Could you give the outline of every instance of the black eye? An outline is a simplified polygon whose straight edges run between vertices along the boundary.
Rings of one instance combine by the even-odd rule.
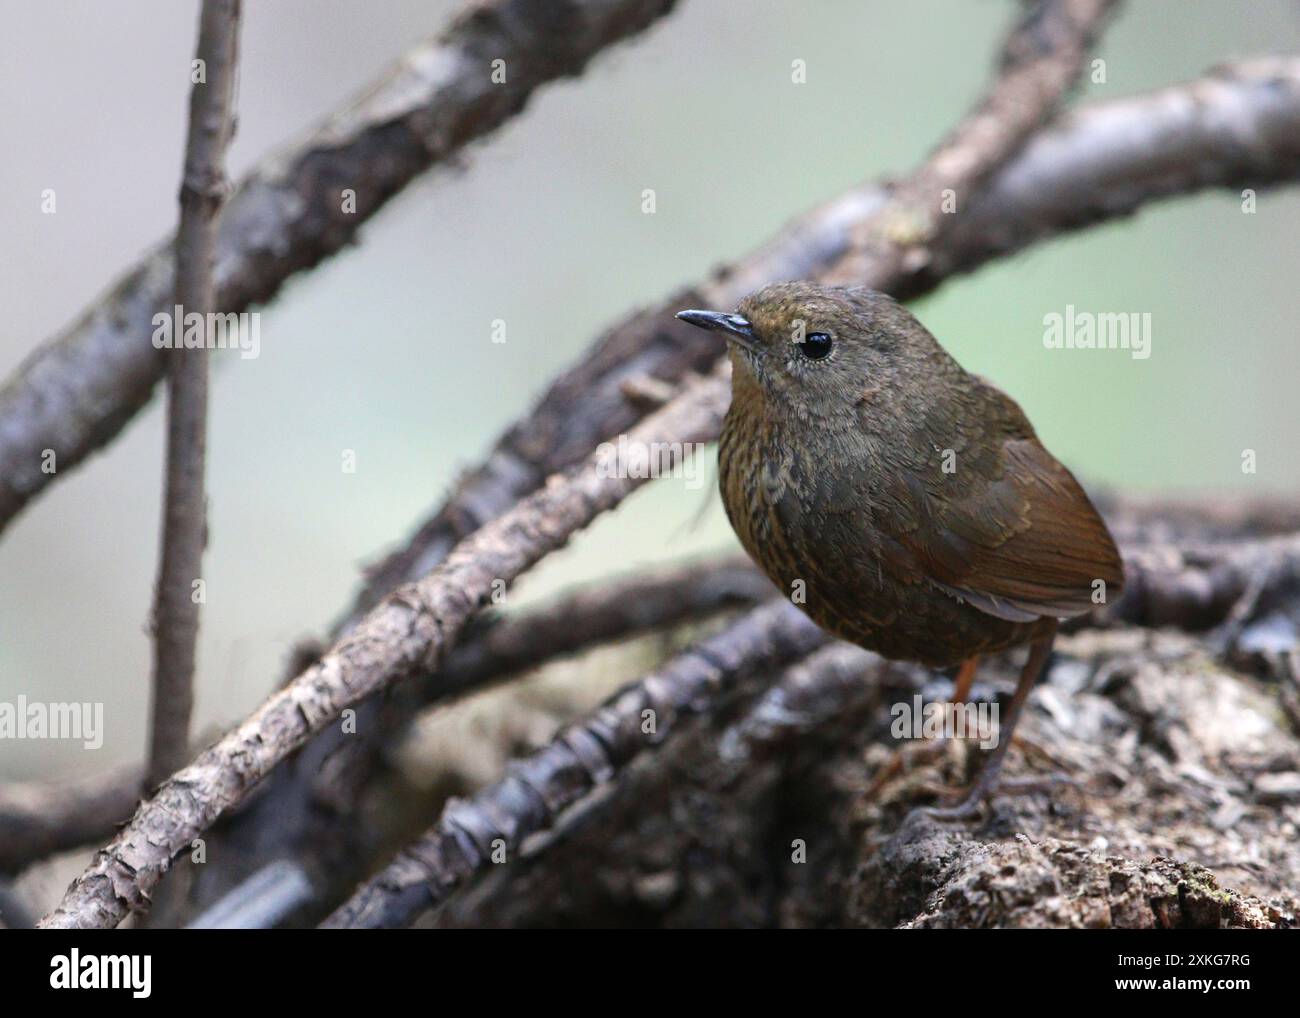
[[[796,344],[806,358],[813,360],[821,360],[828,356],[832,349],[833,342],[830,334],[822,332],[813,332],[806,335],[802,342]]]

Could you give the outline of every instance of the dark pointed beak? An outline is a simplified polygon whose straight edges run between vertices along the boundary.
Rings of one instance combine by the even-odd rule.
[[[739,315],[700,310],[685,310],[677,313],[676,318],[701,328],[722,333],[728,338],[753,353],[757,353],[756,338],[751,323]]]

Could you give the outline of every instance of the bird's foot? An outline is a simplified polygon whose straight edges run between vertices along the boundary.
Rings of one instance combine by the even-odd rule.
[[[864,801],[876,801],[885,787],[901,774],[919,765],[932,764],[951,749],[950,741],[942,739],[928,740],[920,745],[897,749],[886,763],[880,767],[863,794]]]
[[[918,816],[939,820],[956,820],[969,818],[979,812],[981,808],[1000,795],[1016,796],[1041,792],[1049,792],[1062,786],[1082,789],[1082,785],[1071,776],[1061,773],[1056,773],[1040,776],[1000,779],[997,773],[980,775],[976,782],[970,786],[957,804],[943,807],[931,806],[914,807],[908,814],[905,823]]]

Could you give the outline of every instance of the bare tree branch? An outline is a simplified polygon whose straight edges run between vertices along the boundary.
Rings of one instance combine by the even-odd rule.
[[[754,757],[764,753],[779,752],[781,746],[850,713],[859,703],[871,703],[879,696],[878,673],[887,668],[918,668],[893,663],[855,645],[836,640],[793,665],[744,712],[743,716],[726,729],[719,740],[719,755],[734,766],[742,766]]]
[[[1153,200],[1215,187],[1237,190],[1295,181],[1300,177],[1300,57],[1262,57],[1224,64],[1197,80],[1116,102],[1085,105],[1062,119],[1058,127],[1039,133],[997,179],[995,185],[975,198],[969,215],[956,216],[947,242],[931,252],[932,260],[910,286],[928,289],[932,283],[1061,232],[1126,215]],[[1050,168],[1051,184],[1045,187],[1044,171]]]
[[[102,839],[128,817],[140,798],[141,774],[136,767],[73,782],[11,783],[0,785],[0,873],[16,873],[35,861],[58,852],[80,847]]]
[[[1003,47],[1001,66],[992,88],[930,156],[895,189],[884,206],[854,229],[855,242],[844,259],[827,274],[827,281],[844,285],[861,285],[892,292],[902,278],[913,274],[931,260],[930,249],[956,219],[960,204],[976,197],[980,185],[1005,163],[1055,111],[1082,71],[1083,63],[1114,4],[1113,0],[1051,0],[1029,6]]]
[[[568,727],[545,748],[513,764],[507,777],[467,801],[453,800],[430,831],[363,887],[322,925],[329,927],[386,927],[406,925],[421,912],[440,903],[490,863],[501,847],[512,858],[529,836],[554,828],[566,810],[616,779],[633,759],[662,743],[691,716],[711,712],[732,692],[740,679],[802,657],[831,639],[789,602],[780,600],[752,611],[722,632],[680,655],[655,672],[620,691],[586,719]]]
[[[1160,543],[1123,547],[1126,582],[1121,599],[1101,613],[1101,619],[1155,628],[1167,626],[1198,632],[1233,621],[1235,615],[1253,612],[1260,603],[1281,589],[1300,586],[1300,532],[1260,540],[1234,541],[1213,544],[1179,545]]]
[[[206,539],[205,463],[208,392],[208,350],[203,346],[190,350],[179,342],[191,314],[207,316],[216,310],[213,265],[220,214],[229,187],[224,170],[225,154],[234,131],[240,0],[203,0],[196,63],[204,72],[192,86],[187,144],[180,195],[181,214],[176,247],[175,304],[184,316],[173,324],[177,345],[169,351],[165,490],[163,499],[161,555],[153,609],[154,648],[151,733],[145,787],[161,781],[188,761],[196,644],[202,598],[196,597],[192,586],[201,579],[201,561]]]
[[[432,704],[477,690],[516,671],[611,641],[684,623],[696,622],[728,609],[751,607],[773,594],[772,584],[745,559],[731,557],[648,571],[560,595],[545,608],[513,615],[483,618],[470,625],[437,670],[412,682],[417,703]],[[133,768],[64,783],[0,783],[0,874],[16,872],[41,858],[109,838],[115,826],[128,820],[140,797],[141,773]]]
[[[559,78],[580,74],[596,53],[645,29],[672,9],[676,0],[494,0],[469,6],[443,34],[410,51],[360,97],[295,146],[265,159],[240,185],[225,214],[218,244],[217,308],[232,313],[272,298],[287,279],[354,243],[361,226],[413,179],[520,112],[536,88]],[[168,239],[115,283],[83,316],[32,354],[0,390],[0,530],[46,486],[113,439],[147,401],[165,369],[165,359],[150,343],[153,314],[168,307],[173,293],[172,239]],[[58,473],[41,472],[45,449],[56,452]],[[355,211],[344,211],[344,188],[355,194]],[[495,60],[501,60],[504,75],[493,75]]]
[[[1235,494],[1206,495],[1195,498],[1101,492],[1095,500],[1116,539],[1122,544],[1182,543],[1195,540],[1224,541],[1286,535],[1300,531],[1300,500],[1269,495],[1244,498]]]
[[[428,704],[482,688],[488,682],[603,643],[678,624],[700,621],[725,608],[750,607],[773,596],[776,588],[746,558],[730,557],[652,571],[586,587],[557,598],[544,608],[513,615],[480,620],[483,624],[468,626],[461,643],[451,650],[436,672],[422,679],[417,689],[421,703]]]
[[[246,721],[162,784],[114,840],[97,854],[91,866],[72,884],[59,907],[41,922],[51,927],[110,927],[132,911],[146,909],[150,894],[177,855],[224,812],[239,803],[275,765],[334,720],[344,708],[400,679],[434,667],[469,620],[488,602],[497,583],[509,583],[600,514],[614,507],[649,478],[626,476],[603,456],[594,456],[579,469],[550,483],[463,543],[444,565],[418,582],[399,588],[315,664],[265,701]],[[726,378],[718,376],[697,381],[692,390],[649,418],[627,438],[632,444],[693,443],[717,431],[727,403]]]

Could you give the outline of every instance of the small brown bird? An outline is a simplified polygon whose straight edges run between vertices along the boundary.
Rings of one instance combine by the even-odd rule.
[[[1049,657],[1059,619],[1083,613],[1120,594],[1123,565],[1107,527],[1071,473],[1044,448],[1020,407],[997,388],[964,370],[906,308],[882,293],[793,282],[770,285],[743,300],[734,314],[688,309],[676,317],[727,337],[732,365],[732,400],[719,441],[720,487],[729,520],[747,552],[786,594],[803,593],[803,610],[827,631],[885,656],[940,667],[960,665],[953,700],[967,697],[979,656],[1027,642],[1031,650],[993,749],[962,804],[937,815],[965,816],[991,795],[1023,703]]]

